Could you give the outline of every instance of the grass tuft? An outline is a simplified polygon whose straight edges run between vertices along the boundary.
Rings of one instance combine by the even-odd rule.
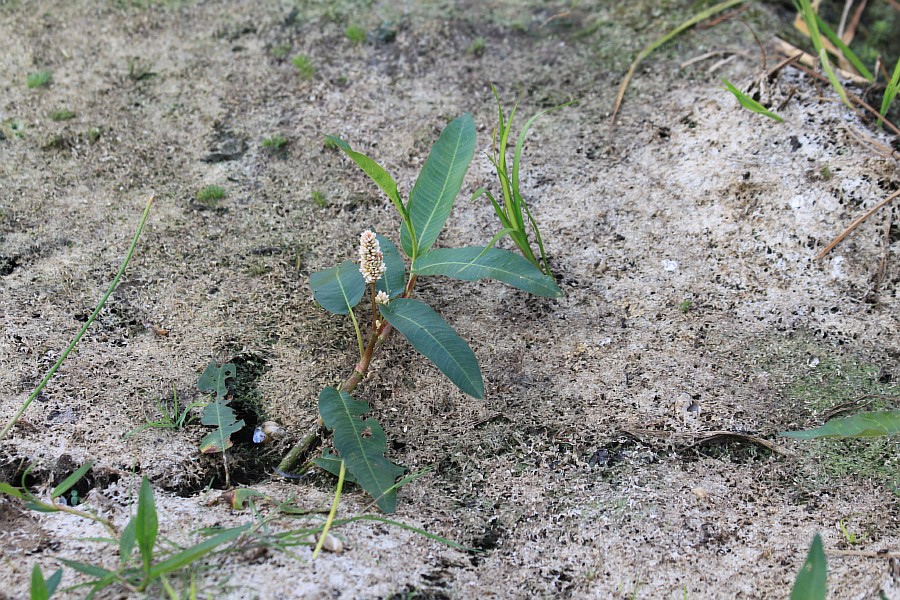
[[[199,190],[196,195],[196,201],[211,208],[215,208],[220,200],[224,198],[226,194],[225,190],[223,187],[216,185],[209,185]]]
[[[358,26],[348,26],[345,31],[346,38],[355,44],[361,44],[365,42],[367,37],[366,30]]]
[[[292,59],[292,63],[297,70],[301,78],[305,80],[312,80],[315,74],[315,68],[307,55],[297,55]]]
[[[70,110],[65,108],[61,108],[53,111],[50,115],[51,120],[56,122],[68,120],[72,119],[76,117],[76,113]]]
[[[32,89],[46,87],[52,82],[52,73],[48,70],[44,69],[33,73],[29,73],[26,80],[28,89]]]

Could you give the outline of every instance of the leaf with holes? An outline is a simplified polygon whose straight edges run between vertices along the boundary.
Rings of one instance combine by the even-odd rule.
[[[233,379],[236,377],[236,365],[229,363],[223,364],[220,368],[215,362],[211,362],[204,371],[197,383],[198,388],[205,393],[214,393],[219,401],[226,396],[228,392],[226,380],[230,378]]]
[[[469,281],[487,278],[495,279],[532,294],[545,297],[560,297],[562,292],[553,279],[543,273],[540,269],[520,255],[504,250],[493,248],[485,250],[479,247],[432,250],[417,259],[414,272],[418,276],[441,275]]]
[[[368,403],[356,400],[347,393],[328,386],[321,391],[318,402],[319,412],[326,427],[334,432],[333,440],[335,448],[345,463],[347,469],[366,492],[372,496],[381,510],[387,513],[393,513],[396,509],[396,492],[393,488],[395,478],[403,470],[383,456],[387,449],[385,433],[379,423],[373,418],[362,420],[359,416],[370,411]]]
[[[200,446],[201,452],[206,454],[223,452],[233,445],[230,436],[242,429],[245,424],[243,420],[238,420],[232,408],[223,401],[215,401],[208,404],[204,408],[201,419],[203,425],[215,426],[216,430],[206,435],[201,441]]]
[[[465,341],[434,311],[421,301],[400,298],[381,308],[381,312],[391,325],[407,338],[411,345],[422,354],[428,358],[455,384],[464,392],[478,399],[484,398],[484,386],[479,366],[474,353]]]
[[[365,291],[366,283],[358,267],[353,261],[347,260],[336,266],[326,270],[314,273],[310,277],[310,286],[316,300],[323,308],[335,314],[346,315],[359,303]]]

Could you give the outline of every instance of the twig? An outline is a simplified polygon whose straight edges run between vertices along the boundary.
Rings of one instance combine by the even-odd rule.
[[[900,195],[900,190],[898,190],[877,204],[871,209],[861,216],[856,219],[815,257],[816,260],[820,260],[825,256],[850,234],[853,230],[866,220],[877,211],[888,204]]]
[[[610,128],[614,125],[620,107],[624,98],[625,93],[638,65],[657,49],[686,30],[700,22],[727,9],[740,4],[746,0],[727,0],[699,13],[641,50],[630,66],[619,88],[610,120]]]
[[[850,92],[846,92],[848,98],[883,121],[884,124],[896,134],[900,136],[900,127],[898,127],[884,117],[874,108],[857,96]],[[796,68],[813,77],[821,81],[828,82],[827,78],[801,65],[795,65]]]
[[[900,558],[900,553],[896,552],[882,551],[843,550],[834,549],[829,551],[829,555],[846,556],[852,556],[870,558],[882,558],[895,559]]]

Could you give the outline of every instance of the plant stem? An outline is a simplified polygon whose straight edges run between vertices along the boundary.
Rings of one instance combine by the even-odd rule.
[[[364,352],[361,330],[360,329],[354,313],[352,308],[350,309],[349,314],[354,327],[357,340],[360,357],[361,359]]]
[[[345,475],[345,461],[342,460],[340,468],[338,481],[335,494],[330,512],[327,518],[324,526],[321,532],[316,546],[312,556],[312,560],[316,559],[322,548],[329,530],[335,519],[343,486]]]
[[[93,312],[71,342],[19,410],[0,432],[0,439],[4,438],[15,425],[33,401],[47,384],[80,340],[99,313],[118,284],[125,270],[131,259],[149,214],[154,197],[150,195],[128,252],[117,274]]]
[[[371,363],[374,354],[384,343],[389,337],[393,329],[389,323],[383,322],[373,333],[365,349],[361,351],[361,357],[350,376],[340,385],[340,390],[351,394],[365,376]],[[288,478],[296,463],[311,450],[314,443],[318,438],[317,430],[324,425],[320,416],[314,431],[309,433],[285,455],[275,471],[278,475]],[[412,291],[416,281],[416,275],[414,274],[408,279],[402,298],[408,298],[412,295]]]

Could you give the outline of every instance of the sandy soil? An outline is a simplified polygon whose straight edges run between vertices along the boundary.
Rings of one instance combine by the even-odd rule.
[[[450,118],[469,110],[479,127],[478,152],[440,246],[484,244],[498,228],[488,205],[464,201],[476,187],[495,185],[487,158],[496,111],[488,83],[495,82],[508,102],[521,93],[521,115],[576,98],[580,103],[540,120],[528,139],[522,183],[543,230],[566,297],[539,300],[495,282],[422,281],[416,292],[456,327],[478,355],[488,392],[483,402],[465,396],[398,337],[388,342],[356,396],[370,403],[392,442],[391,458],[410,469],[434,468],[400,492],[397,520],[486,552],[464,553],[385,523],[357,522],[337,530],[349,549],[310,562],[311,548],[236,551],[214,557],[194,574],[202,592],[217,598],[785,598],[814,533],[821,532],[828,552],[832,598],[900,598],[897,560],[844,554],[898,550],[897,443],[798,443],[776,437],[778,431],[820,424],[827,409],[870,393],[896,399],[900,374],[900,232],[891,209],[879,212],[823,261],[812,258],[843,226],[899,186],[898,163],[870,141],[891,145],[805,76],[789,68],[764,91],[786,121],[780,125],[741,109],[718,81],[722,75],[744,87],[761,72],[758,48],[745,24],[729,22],[682,37],[639,69],[615,130],[607,121],[618,83],[635,50],[691,13],[690,2],[616,3],[360,3],[81,1],[0,3],[0,414],[4,422],[15,412],[87,317],[118,269],[148,195],[157,200],[127,276],[75,352],[0,448],[2,480],[15,482],[29,463],[33,490],[44,493],[88,458],[97,461],[81,490],[86,506],[125,525],[141,474],[153,481],[164,536],[188,544],[200,527],[250,522],[254,516],[214,502],[224,485],[221,461],[197,450],[206,428],[131,430],[160,416],[157,403],[176,392],[182,406],[202,399],[196,378],[212,360],[238,364],[237,400],[248,422],[274,418],[290,433],[286,441],[262,448],[241,442],[232,456],[235,481],[306,508],[327,508],[336,482],[320,472],[298,482],[269,476],[287,445],[315,422],[318,390],[343,380],[355,363],[352,327],[313,305],[308,274],[354,256],[358,232],[370,226],[397,238],[391,205],[351,162],[323,144],[322,133],[336,133],[382,163],[407,194],[430,147]],[[83,538],[105,535],[101,527],[68,515],[32,513],[15,501],[0,498],[0,597],[23,598],[34,562],[51,572],[61,556],[114,567],[115,549]],[[783,16],[756,4],[744,15],[766,41]],[[369,513],[367,496],[351,488],[342,497],[341,516]],[[740,54],[711,74],[718,55],[679,69],[679,63],[712,50]],[[222,185],[227,195],[213,207],[194,198],[204,185]],[[27,89],[26,74],[45,68],[54,74],[49,87]],[[344,34],[348,24],[368,29],[369,40],[357,45]],[[290,62],[304,54],[316,70],[307,81]],[[717,430],[758,437],[775,445],[775,452],[744,437],[709,436]],[[262,145],[277,133],[289,140],[281,152]],[[272,521],[274,531],[300,527],[287,517]],[[55,122],[49,115],[64,107],[75,117]],[[838,522],[860,538],[851,548]],[[63,586],[84,581],[67,568]]]

